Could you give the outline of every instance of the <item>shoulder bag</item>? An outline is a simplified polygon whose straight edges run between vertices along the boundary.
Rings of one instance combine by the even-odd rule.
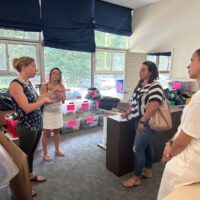
[[[148,121],[150,128],[157,131],[161,131],[168,130],[172,128],[172,121],[171,114],[168,101],[167,99],[164,99],[162,103],[159,107],[158,109],[155,113]]]

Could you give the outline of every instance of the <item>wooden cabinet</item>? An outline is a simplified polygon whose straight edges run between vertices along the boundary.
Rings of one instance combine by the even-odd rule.
[[[121,176],[134,170],[134,160],[133,145],[135,134],[132,126],[133,122],[131,121],[121,121],[119,117],[112,116],[107,118],[107,138],[106,161],[106,167],[116,175]],[[178,111],[176,112],[172,112],[172,117],[173,125],[172,129],[168,131],[164,131],[156,132],[153,138],[154,158],[154,162],[157,162],[161,160],[164,147],[166,142],[175,134],[180,123],[180,118],[183,111]]]
[[[106,159],[106,167],[111,171],[118,176],[120,176],[129,172],[133,170],[133,166],[134,160],[133,162],[134,157],[133,152],[133,145],[134,135],[133,131],[131,127],[131,121],[122,121],[120,122],[113,119],[114,115],[112,118],[110,117],[107,118],[107,138]]]

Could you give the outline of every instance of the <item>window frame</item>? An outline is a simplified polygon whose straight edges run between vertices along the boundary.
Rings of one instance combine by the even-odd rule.
[[[37,74],[35,74],[40,76],[42,74],[41,71],[42,70],[40,66],[41,66],[41,50],[40,52],[41,48],[40,36],[39,35],[39,39],[37,42],[36,40],[20,39],[9,38],[1,37],[0,40],[0,44],[5,44],[6,54],[6,70],[1,70],[0,68],[0,77],[3,76],[16,76],[16,72],[11,71],[9,64],[9,60],[8,47],[9,44],[24,45],[30,46],[34,46],[35,48],[36,61],[36,65],[38,69]]]
[[[108,48],[98,47],[97,46],[96,51],[94,55],[95,57],[95,62],[96,60],[96,52],[110,52],[111,54],[111,70],[107,71],[100,71],[96,70],[96,61],[94,64],[94,75],[99,74],[112,74],[110,73],[117,74],[121,74],[123,73],[124,75],[125,68],[122,71],[113,70],[113,53],[123,53],[125,54],[127,50],[126,49],[122,49]],[[124,62],[124,67],[125,67],[125,63]]]
[[[167,57],[168,57],[168,68],[167,66],[168,70],[160,70],[160,56],[163,56],[158,54],[160,53],[158,52],[154,53],[159,55],[149,55],[147,54],[147,60],[149,60],[151,59],[148,59],[148,56],[155,56],[156,58],[156,63],[154,63],[158,66],[158,70],[160,74],[169,74],[169,79],[171,75],[172,63],[172,54],[168,56],[168,55],[164,55]]]

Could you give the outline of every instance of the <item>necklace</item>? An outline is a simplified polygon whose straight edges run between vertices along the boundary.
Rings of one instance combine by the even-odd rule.
[[[35,98],[36,100],[38,97],[38,96],[35,90],[32,85],[29,81],[28,79],[28,82],[24,81],[19,75],[17,78],[21,83],[25,84],[27,88],[28,88],[31,93]]]
[[[19,75],[17,78],[20,82],[21,82],[26,85],[28,85],[29,81],[27,82],[23,80]]]

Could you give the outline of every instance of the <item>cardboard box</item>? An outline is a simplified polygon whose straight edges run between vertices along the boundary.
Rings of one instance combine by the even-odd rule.
[[[0,132],[0,143],[10,155],[11,156],[18,167],[19,168],[19,172],[10,182],[10,187],[13,195],[16,200],[32,200],[32,193],[31,184],[29,176],[29,171],[28,166],[27,155],[14,143],[8,138],[3,134],[5,133]]]

